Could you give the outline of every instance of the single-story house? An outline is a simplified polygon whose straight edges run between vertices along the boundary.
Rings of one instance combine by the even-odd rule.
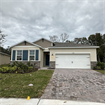
[[[96,49],[100,47],[99,46],[95,46],[83,45],[71,43],[61,43],[56,42],[54,43],[49,40],[45,39],[46,38],[42,38],[32,43],[28,41],[25,40],[12,46],[11,47],[11,63],[15,61],[17,61],[25,63],[28,61],[30,61],[32,63],[36,63],[36,66],[39,68],[45,67],[54,68],[61,68],[78,69],[91,69],[97,62],[97,54]]]
[[[2,52],[0,52],[0,65],[5,64],[9,64],[10,62],[10,55]]]

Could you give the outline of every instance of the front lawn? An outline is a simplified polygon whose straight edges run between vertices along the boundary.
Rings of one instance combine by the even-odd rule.
[[[44,92],[44,90],[49,82],[50,79],[53,73],[53,70],[39,70],[39,71],[23,74],[16,74],[6,73],[4,74],[0,73],[0,97],[4,97],[9,98],[7,97],[22,98],[27,98],[27,96],[30,96],[32,98],[37,98],[41,97],[41,96]],[[28,86],[29,84],[33,84],[33,86]]]
[[[95,70],[95,71],[105,74],[105,70]]]

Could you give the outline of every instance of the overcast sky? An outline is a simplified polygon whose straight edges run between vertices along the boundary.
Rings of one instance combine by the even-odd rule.
[[[104,35],[105,31],[105,0],[24,0],[0,0],[0,30],[3,31],[3,34],[7,34],[6,40],[7,40],[5,44],[4,42],[4,47],[10,46],[15,44],[23,40],[26,40],[32,42],[42,37],[48,39],[50,35],[58,35],[58,36],[62,33],[67,33],[69,36],[69,40],[73,40],[76,37],[87,37],[91,34],[95,34],[95,33],[99,32]]]

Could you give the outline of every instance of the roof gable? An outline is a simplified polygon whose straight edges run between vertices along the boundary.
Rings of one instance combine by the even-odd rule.
[[[43,49],[42,47],[38,45],[25,40],[23,41],[22,41],[10,47],[11,48],[15,46],[27,46],[25,45],[30,46],[36,46]]]
[[[41,38],[33,42],[34,43],[43,39],[52,43],[53,43],[53,42],[49,40],[44,38]]]
[[[47,48],[52,46],[52,42],[46,39],[42,38],[41,39],[34,42],[33,43],[43,47],[43,48]]]
[[[35,46],[33,44],[26,41],[24,41],[18,44],[16,45],[19,46]]]

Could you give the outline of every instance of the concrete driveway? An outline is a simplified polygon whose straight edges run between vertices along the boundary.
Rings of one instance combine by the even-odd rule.
[[[41,98],[44,99],[54,99],[71,100],[81,101],[100,102],[105,103],[105,75],[97,72],[93,70],[77,70],[61,69],[56,69],[54,72],[54,73],[48,85],[45,90],[45,92],[42,96]]]

